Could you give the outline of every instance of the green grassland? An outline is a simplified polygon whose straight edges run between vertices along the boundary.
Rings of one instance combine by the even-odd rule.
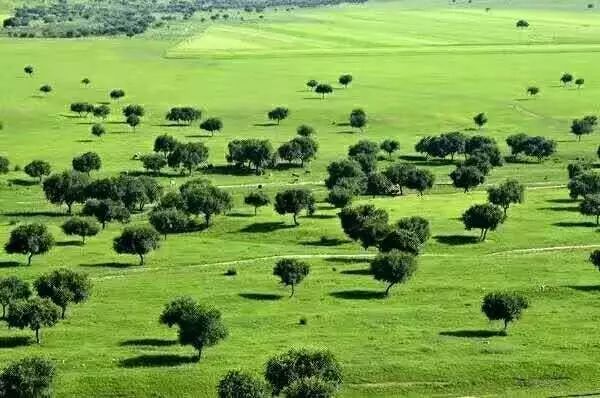
[[[230,369],[246,369],[259,375],[267,358],[291,347],[328,347],[342,363],[345,377],[341,397],[453,396],[543,397],[598,392],[600,347],[596,338],[600,313],[600,276],[586,260],[592,247],[600,246],[593,220],[581,216],[565,190],[567,162],[577,158],[595,159],[600,137],[590,134],[579,143],[568,133],[572,118],[598,113],[600,45],[598,11],[586,9],[587,1],[489,1],[451,6],[446,1],[412,0],[306,10],[267,12],[263,21],[200,23],[200,16],[131,39],[23,40],[0,38],[0,153],[22,167],[34,158],[48,160],[56,171],[69,168],[73,156],[92,149],[102,155],[103,169],[96,176],[115,175],[122,171],[143,171],[133,154],[150,152],[156,135],[168,133],[183,141],[202,141],[210,147],[210,164],[224,166],[227,143],[235,138],[268,137],[275,146],[292,138],[299,123],[311,124],[318,130],[319,157],[306,169],[270,171],[264,176],[209,173],[204,175],[234,194],[235,208],[206,231],[170,236],[141,268],[135,258],[115,255],[110,245],[122,228],[116,223],[81,247],[60,232],[65,211],[47,203],[39,186],[28,184],[26,174],[14,171],[0,178],[0,241],[4,242],[16,222],[46,222],[60,244],[27,268],[19,256],[0,255],[0,273],[31,279],[48,270],[64,266],[89,273],[94,282],[94,294],[87,303],[69,308],[68,319],[44,331],[40,347],[14,338],[32,333],[0,328],[0,363],[35,354],[56,360],[59,372],[55,388],[57,397],[213,397],[218,380]],[[394,287],[390,299],[379,298],[384,286],[365,273],[374,250],[365,251],[344,236],[333,208],[323,202],[326,164],[346,155],[347,146],[365,138],[377,141],[393,137],[401,142],[400,156],[435,172],[438,184],[429,195],[394,198],[361,198],[389,211],[391,220],[415,214],[430,219],[434,236],[419,259],[420,269],[407,285]],[[412,147],[422,136],[457,130],[495,137],[506,154],[505,137],[519,132],[550,137],[558,142],[558,153],[543,163],[509,163],[491,172],[490,185],[512,176],[529,185],[525,204],[510,209],[508,220],[483,243],[471,243],[477,232],[466,231],[458,218],[469,205],[486,201],[484,190],[464,194],[448,186],[451,162],[418,160]],[[192,349],[176,345],[176,332],[158,324],[157,318],[167,300],[185,293],[220,309],[231,334],[224,342],[206,351],[201,363],[191,362]],[[299,228],[267,207],[254,216],[241,197],[260,182],[271,195],[289,184],[311,187],[320,201],[316,215],[301,218]],[[505,337],[487,334],[501,326],[488,323],[479,308],[482,295],[496,289],[518,290],[529,297],[531,306]],[[107,135],[98,140],[89,133],[93,119],[76,118],[67,109],[74,101],[107,102],[110,89],[123,88],[127,97],[112,106]],[[224,119],[223,133],[207,138],[198,127],[165,127],[164,116],[170,106],[196,105],[206,114]],[[311,273],[292,300],[271,274],[275,259],[285,255],[305,258],[311,265]],[[333,83],[345,72],[353,74],[356,82],[321,101],[303,85],[310,78]],[[148,113],[135,133],[121,121],[120,108],[128,103],[143,103]],[[341,125],[354,107],[364,107],[371,121],[363,134]],[[266,126],[266,112],[276,105],[288,105],[292,115],[278,126]],[[559,83],[560,74],[567,71],[587,79],[584,89],[564,88]],[[491,121],[481,132],[473,129],[472,116],[486,111]],[[159,178],[167,186],[187,181],[173,173]],[[528,99],[524,89],[532,84],[541,87],[540,96]],[[517,31],[514,23],[523,17],[532,24],[528,31]],[[48,82],[55,91],[42,98],[37,89]],[[28,63],[37,70],[31,79],[21,72]],[[232,265],[239,273],[234,278],[222,275]],[[78,84],[84,76],[93,80],[88,89]],[[145,223],[145,215],[135,215],[133,223]],[[306,317],[309,324],[300,327],[299,318]],[[391,163],[382,158],[380,169]]]

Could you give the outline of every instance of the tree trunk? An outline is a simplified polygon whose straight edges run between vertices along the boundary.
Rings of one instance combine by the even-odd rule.
[[[143,254],[139,254],[140,260],[140,261],[139,265],[142,266],[144,265],[144,258]]]
[[[203,347],[201,346],[199,347],[197,347],[198,353],[197,360],[200,361],[202,357],[202,355]]]
[[[596,217],[596,225],[599,225],[600,223],[600,214],[597,214]]]
[[[298,226],[299,224],[297,220],[297,215],[295,212],[293,215],[293,220],[295,225]]]
[[[291,291],[290,298],[293,297],[295,292],[294,287],[296,285],[292,284],[291,285]]]
[[[26,265],[30,266],[31,264],[32,258],[34,254],[33,253],[29,253],[28,258],[28,264]]]
[[[85,246],[86,237],[84,234],[82,237],[82,242]]]
[[[480,240],[484,241],[486,240],[486,236],[487,236],[488,229],[484,229],[483,232],[482,239]]]
[[[209,227],[210,223],[211,215],[209,214],[205,214],[205,221],[206,227]]]
[[[72,204],[74,203],[68,203],[66,204],[68,209],[67,210],[67,214],[70,215],[72,214]]]
[[[507,214],[507,211],[509,207],[508,206],[504,206],[503,208],[504,212],[504,216],[508,215]]]
[[[256,217],[257,213],[257,208],[259,208],[255,206],[254,209],[254,214]]]
[[[102,230],[104,230],[106,226],[106,222],[104,220],[101,224],[102,226]]]
[[[392,284],[389,284],[385,291],[385,296],[389,296],[389,292],[391,288],[396,284],[394,283],[390,283]]]
[[[3,304],[2,306],[3,316],[2,314],[2,319],[5,319],[6,317],[6,305]]]
[[[504,333],[506,333],[509,321],[508,320],[504,320],[504,330],[503,328]]]
[[[62,307],[61,308],[62,312],[61,313],[61,319],[65,319],[66,307],[66,306]]]
[[[40,344],[39,329],[36,329],[35,332],[36,340],[37,344]]]

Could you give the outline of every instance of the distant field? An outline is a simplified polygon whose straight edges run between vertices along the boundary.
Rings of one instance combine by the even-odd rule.
[[[342,363],[345,379],[340,397],[543,397],[599,394],[600,354],[597,333],[600,316],[600,276],[587,261],[590,251],[600,245],[594,219],[580,216],[576,202],[568,201],[566,164],[581,157],[597,163],[598,133],[576,140],[569,132],[572,119],[600,112],[600,12],[579,1],[478,1],[450,6],[446,0],[409,0],[302,10],[266,12],[264,21],[200,23],[200,16],[131,39],[23,40],[0,38],[0,143],[0,153],[21,167],[34,159],[48,160],[56,171],[70,168],[73,155],[96,150],[104,161],[96,177],[144,170],[132,155],[151,152],[155,136],[168,133],[183,141],[202,141],[211,149],[209,163],[224,167],[227,143],[236,138],[269,138],[275,147],[295,136],[295,127],[304,122],[317,128],[318,158],[305,169],[273,170],[262,176],[207,172],[202,175],[235,195],[235,208],[205,232],[169,236],[141,268],[134,258],[116,255],[110,247],[123,227],[115,223],[81,247],[59,231],[65,211],[47,203],[39,186],[18,170],[0,177],[0,242],[4,243],[15,224],[35,221],[47,224],[60,243],[50,254],[35,258],[32,267],[14,266],[25,258],[0,254],[0,272],[31,280],[47,270],[64,266],[89,273],[96,287],[90,302],[70,308],[68,319],[43,332],[43,345],[15,345],[12,336],[30,336],[32,332],[0,328],[0,359],[2,363],[34,354],[52,358],[58,365],[56,397],[214,397],[217,381],[230,369],[243,369],[260,375],[266,359],[291,347],[328,347]],[[372,203],[389,211],[391,221],[416,214],[430,219],[433,236],[419,259],[420,269],[408,284],[395,287],[389,299],[376,298],[384,286],[365,273],[374,250],[365,251],[344,236],[334,209],[324,202],[327,164],[346,155],[347,147],[363,138],[379,142],[389,137],[399,140],[402,148],[392,161],[411,161],[434,172],[438,184],[424,196],[361,198],[356,203]],[[508,220],[482,244],[472,243],[477,231],[466,231],[458,218],[468,206],[487,200],[483,189],[465,195],[448,185],[453,162],[420,159],[413,146],[422,136],[457,130],[494,137],[507,156],[506,136],[521,132],[557,140],[558,153],[543,163],[507,163],[491,172],[487,185],[515,177],[527,185],[526,203],[510,209]],[[157,318],[165,302],[184,293],[219,308],[230,331],[229,339],[207,350],[200,364],[191,362],[192,348],[176,345],[176,331],[159,325]],[[319,201],[316,216],[300,218],[300,227],[266,207],[255,217],[243,201],[243,195],[261,183],[272,197],[285,186],[310,187]],[[518,290],[530,298],[531,306],[505,337],[488,335],[501,326],[488,323],[479,308],[483,294],[498,289]],[[179,105],[201,106],[205,116],[221,116],[226,127],[214,137],[206,137],[198,127],[166,127],[164,117],[168,108]],[[110,133],[98,140],[88,132],[95,120],[75,117],[67,108],[74,101],[105,102],[114,87],[126,90],[126,98],[110,104],[113,113],[105,124]],[[292,300],[271,274],[275,259],[285,255],[303,257],[312,265],[311,273]],[[135,134],[123,121],[120,108],[129,103],[144,104],[147,114]],[[343,125],[355,107],[364,107],[371,121],[363,134]],[[304,86],[312,78],[334,84],[335,92],[323,101]],[[276,105],[288,105],[292,114],[278,126],[267,126],[266,112]],[[584,88],[563,88],[558,79],[564,71],[586,79]],[[167,188],[189,180],[168,170],[160,180]],[[481,130],[474,129],[472,116],[486,111],[491,122]],[[355,80],[346,90],[335,83],[341,73],[352,73]],[[55,90],[43,99],[37,91],[42,84],[51,84]],[[525,88],[537,85],[542,91],[537,98],[526,97]],[[518,31],[514,25],[522,17],[531,23],[529,30]],[[36,75],[27,78],[22,67],[34,64]],[[222,274],[232,266],[239,272],[233,279]],[[86,76],[93,82],[87,89],[79,83]],[[132,223],[145,223],[146,215],[139,214]],[[380,170],[392,162],[381,158]],[[299,318],[306,317],[309,324],[300,327]],[[9,3],[0,1],[0,15]]]

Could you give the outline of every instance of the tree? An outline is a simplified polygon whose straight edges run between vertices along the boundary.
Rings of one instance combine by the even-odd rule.
[[[421,240],[416,234],[410,231],[401,229],[397,229],[386,234],[378,243],[379,251],[386,253],[395,250],[415,255],[419,254],[421,247]]]
[[[131,226],[124,229],[121,235],[115,238],[113,242],[113,249],[119,254],[129,254],[138,255],[140,258],[140,265],[144,266],[144,256],[151,251],[159,248],[160,244],[160,235],[152,226]]]
[[[232,196],[228,192],[208,184],[192,184],[190,185],[181,187],[181,192],[185,205],[186,212],[196,215],[203,214],[207,228],[210,224],[211,220],[214,215],[225,213],[231,209],[233,204]]]
[[[37,357],[28,357],[15,362],[10,363],[0,374],[0,396],[4,397],[23,398],[43,398],[52,396],[52,386],[56,371],[54,363],[49,360]]]
[[[115,89],[111,91],[109,95],[112,100],[118,100],[124,97],[125,97],[125,92],[121,89]]]
[[[91,104],[86,102],[77,102],[70,104],[70,110],[75,113],[76,113],[81,117],[87,117],[89,113],[94,111],[95,107]],[[110,107],[109,110],[110,112]]]
[[[24,72],[30,77],[32,77],[34,73],[34,67],[30,65],[24,67]]]
[[[246,167],[246,162],[248,168],[254,166],[254,169],[257,174],[261,173],[263,168],[268,166],[272,161],[274,157],[274,151],[270,141],[266,140],[250,139],[245,139],[241,140],[236,140],[229,142],[228,147],[227,162],[232,163],[241,168]]]
[[[277,213],[283,215],[288,213],[293,215],[293,219],[295,226],[299,225],[297,218],[301,211],[306,209],[309,214],[313,214],[315,211],[315,200],[312,193],[308,190],[304,189],[289,189],[276,194],[274,206]]]
[[[385,139],[380,145],[380,149],[387,153],[391,161],[392,155],[392,154],[400,149],[400,144],[397,140],[389,139]]]
[[[9,254],[20,254],[27,255],[28,259],[28,265],[31,265],[32,256],[43,254],[49,251],[54,245],[54,239],[44,224],[27,224],[25,225],[21,225],[12,230],[8,241],[5,245],[5,251]]]
[[[185,210],[185,204],[184,200],[182,196],[179,192],[171,191],[161,197],[157,208],[162,209],[170,209]]]
[[[179,144],[175,138],[171,136],[165,134],[156,137],[153,148],[154,152],[162,153],[165,158],[167,158],[169,153],[173,152]]]
[[[316,80],[312,79],[307,82],[306,85],[310,90],[314,90],[317,85],[319,84]]]
[[[571,199],[575,200],[579,197],[584,197],[587,195],[596,194],[600,193],[600,175],[590,171],[586,171],[582,173],[575,176],[570,180],[568,184],[569,194]]]
[[[364,154],[371,156],[376,156],[380,149],[379,145],[376,142],[367,140],[360,140],[355,144],[349,147],[348,152],[348,156],[351,158],[355,158],[357,155]]]
[[[253,207],[254,207],[254,213],[256,216],[258,208],[266,206],[270,203],[270,199],[267,194],[262,191],[258,190],[250,193],[244,197],[244,203]]]
[[[129,222],[130,216],[130,212],[125,207],[122,202],[109,199],[100,200],[93,199],[86,201],[82,211],[83,215],[95,217],[98,222],[102,224],[102,229],[105,229],[107,223],[114,221],[118,221],[122,223],[126,223]]]
[[[279,126],[281,120],[282,120],[286,119],[289,115],[289,109],[285,107],[280,106],[275,108],[268,112],[267,116],[268,116],[269,120],[275,120]]]
[[[100,156],[94,152],[87,152],[72,159],[72,165],[74,170],[89,175],[91,171],[96,171],[101,169],[102,163]]]
[[[330,189],[337,185],[344,180],[348,181],[350,180],[357,181],[358,185],[363,185],[366,180],[366,177],[360,166],[356,161],[347,159],[331,162],[326,169],[329,175],[325,181],[325,185]]]
[[[600,225],[600,194],[593,194],[591,195],[586,195],[582,201],[579,206],[579,210],[581,214],[591,216],[596,216],[596,225]]]
[[[582,137],[582,136],[591,134],[594,130],[594,123],[590,122],[593,120],[584,118],[582,119],[573,119],[571,126],[571,133],[575,135],[580,142]]]
[[[343,208],[351,204],[354,196],[354,193],[349,189],[344,187],[338,186],[334,186],[329,192],[326,201],[336,208]]]
[[[314,128],[310,126],[303,124],[298,127],[296,131],[299,136],[308,137],[310,137],[316,134],[316,132]]]
[[[410,279],[417,269],[417,264],[416,257],[413,255],[394,250],[387,253],[383,253],[379,255],[371,262],[370,266],[371,272],[376,280],[388,283],[388,285],[385,291],[385,295],[388,296],[391,288],[398,283],[404,283]]]
[[[0,156],[0,174],[7,174],[9,171],[10,162],[9,161],[6,157]]]
[[[584,162],[576,162],[572,163],[569,163],[567,167],[568,177],[569,179],[573,179],[577,176],[590,171],[591,167],[592,166],[588,163]]]
[[[451,178],[455,187],[464,189],[465,194],[471,189],[481,184],[485,181],[485,175],[477,167],[473,166],[459,166],[450,174],[450,178]]]
[[[228,333],[226,326],[223,324],[220,311],[211,307],[202,306],[192,299],[188,297],[180,297],[166,305],[160,317],[160,322],[166,324],[170,327],[176,324],[179,328],[178,336],[180,345],[192,345],[198,352],[198,361],[201,357],[203,348],[215,345],[221,340],[227,337]]]
[[[529,27],[529,23],[525,20],[521,19],[522,20],[517,21],[516,26],[517,28],[524,29]]]
[[[368,120],[366,113],[363,109],[358,108],[351,111],[349,118],[349,123],[351,127],[356,128],[357,128],[362,132],[364,128],[367,124]]]
[[[109,106],[105,104],[101,104],[100,106],[94,107],[93,108],[92,112],[94,117],[103,119],[104,120],[110,115],[111,111],[110,107]]]
[[[349,74],[344,74],[339,77],[338,82],[346,88],[353,80],[353,76]]]
[[[277,262],[273,270],[273,275],[277,276],[281,279],[281,283],[287,286],[291,286],[291,292],[290,297],[294,296],[295,285],[300,284],[303,280],[309,274],[310,268],[307,263],[295,259],[285,258],[277,261]]]
[[[87,301],[92,292],[92,285],[91,281],[87,275],[83,273],[79,273],[65,268],[62,268],[42,275],[34,281],[34,285],[39,297],[49,299],[56,305],[62,309],[61,318],[64,319],[67,307],[70,303],[78,304]]]
[[[502,209],[494,204],[487,203],[483,204],[474,205],[467,210],[461,217],[466,229],[468,230],[475,229],[481,229],[480,241],[485,241],[488,231],[490,230],[494,231],[502,222],[503,224],[505,218]]]
[[[528,156],[534,157],[538,159],[538,162],[542,162],[546,158],[550,157],[552,155],[556,152],[556,141],[539,136],[534,137],[530,137],[524,142],[523,153]]]
[[[48,85],[49,84],[45,84],[40,87],[39,91],[46,95],[53,91],[53,90],[52,86]]]
[[[50,175],[51,170],[51,166],[48,162],[40,160],[35,160],[24,166],[24,170],[26,174],[33,178],[38,178],[41,184],[44,176]]]
[[[191,176],[193,171],[197,169],[208,160],[209,154],[208,148],[201,142],[189,143],[177,144],[173,152],[169,153],[167,160],[168,166],[175,169],[180,167],[187,170]]]
[[[331,352],[327,351],[313,351],[305,349],[293,349],[267,360],[265,374],[265,378],[271,386],[274,396],[278,395],[288,387],[300,380],[316,377],[327,383],[337,390],[342,383],[343,379],[341,367]]]
[[[210,132],[211,136],[214,136],[214,131],[219,132],[222,130],[223,126],[221,119],[214,117],[212,117],[207,119],[200,124],[200,128],[206,131]]]
[[[123,108],[122,112],[125,118],[127,118],[132,115],[135,115],[141,118],[145,115],[145,110],[143,106],[138,104],[129,104]]]
[[[372,205],[360,205],[355,207],[344,207],[338,214],[344,233],[351,239],[355,241],[360,241],[362,246],[365,248],[376,245],[379,239],[385,236],[389,230],[387,227],[389,217],[386,211],[382,209],[377,209]],[[376,234],[377,231],[382,232],[381,234]],[[376,236],[373,240],[368,238]]]
[[[417,169],[415,168],[408,173],[406,181],[406,186],[407,188],[415,190],[419,192],[420,196],[423,196],[423,193],[433,187],[435,181],[435,177],[433,173],[426,169]]]
[[[126,122],[134,131],[134,133],[136,128],[141,122],[141,121],[140,117],[134,114],[132,114],[128,116],[127,115]]]
[[[574,80],[574,78],[572,74],[567,72],[561,76],[560,80],[563,85],[566,86]]]
[[[166,120],[178,123],[184,122],[190,125],[195,121],[200,119],[202,114],[201,110],[191,107],[172,107],[166,115]]]
[[[536,96],[540,91],[539,87],[533,86],[529,86],[526,91],[528,95],[532,96]]]
[[[161,169],[167,165],[167,161],[163,155],[157,154],[150,154],[146,155],[143,155],[140,159],[142,162],[144,168],[148,171],[152,171],[156,175],[160,174]]]
[[[98,234],[100,230],[100,226],[94,221],[82,218],[74,217],[67,220],[61,227],[63,231],[66,235],[76,235],[82,237],[82,243],[85,244],[85,240],[87,236],[94,236]]]
[[[374,197],[377,195],[388,195],[392,192],[391,185],[392,185],[388,178],[382,173],[374,172],[367,176],[366,193],[371,195]]]
[[[82,84],[87,87],[91,82],[92,81],[88,78],[83,78],[81,81]]]
[[[323,83],[317,85],[314,91],[322,96],[322,99],[325,99],[326,94],[330,94],[334,91],[333,90],[332,86],[328,84]]]
[[[218,395],[219,398],[269,398],[270,394],[268,393],[264,382],[248,374],[237,371],[229,371],[219,382],[217,389]]]
[[[189,224],[189,220],[183,211],[173,208],[168,209],[159,209],[155,210],[150,214],[149,219],[150,224],[160,233],[163,234],[166,241],[167,234],[171,234],[185,232],[188,228]]]
[[[503,162],[501,153],[495,140],[489,137],[478,135],[480,136],[472,136],[467,139],[465,143],[465,153],[470,157],[477,155],[484,155],[491,166],[502,166]]]
[[[301,163],[301,167],[304,167],[304,163],[311,160],[315,157],[318,150],[318,143],[309,137],[298,136],[286,143],[282,144],[278,150],[278,154],[280,158],[291,162],[294,160],[300,160]]]
[[[410,232],[414,234],[419,240],[420,244],[425,244],[431,235],[429,221],[419,216],[413,216],[400,219],[396,224],[397,228],[400,230],[405,230]]]
[[[106,134],[106,130],[104,126],[100,124],[94,124],[91,128],[91,134],[97,137],[100,137]]]
[[[417,169],[413,164],[405,163],[397,163],[392,165],[385,170],[384,173],[390,182],[396,186],[399,191],[400,195],[403,195],[403,188],[407,187],[408,181],[411,175]]]
[[[501,320],[504,322],[504,330],[505,334],[509,323],[514,321],[520,319],[523,311],[528,308],[528,300],[523,296],[517,293],[499,292],[493,292],[487,294],[483,299],[481,310],[490,321]]]
[[[490,187],[488,190],[488,201],[493,204],[501,207],[504,211],[505,217],[508,209],[511,204],[523,203],[524,199],[525,186],[516,180],[510,179],[496,187]]]
[[[477,126],[481,129],[484,125],[488,123],[488,118],[485,113],[479,113],[473,117],[473,120]]]
[[[575,81],[575,83],[579,89],[580,88],[584,86],[583,85],[585,84],[585,79],[581,78],[577,78]]]
[[[10,305],[6,320],[9,326],[23,329],[27,327],[35,332],[36,342],[40,344],[40,336],[39,331],[44,327],[51,327],[58,323],[60,316],[60,308],[49,299],[37,297],[33,297],[26,300],[16,301]]]
[[[0,277],[0,304],[2,307],[2,319],[6,318],[6,308],[15,301],[28,299],[31,295],[31,288],[27,282],[15,276]]]
[[[600,272],[600,250],[594,250],[590,255],[589,260]]]

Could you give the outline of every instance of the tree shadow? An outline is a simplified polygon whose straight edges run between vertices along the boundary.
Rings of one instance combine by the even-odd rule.
[[[566,204],[571,204],[576,201],[566,198],[560,198],[558,199],[550,199],[545,201],[549,203]]]
[[[35,180],[31,180],[15,178],[16,179],[10,179],[7,181],[11,184],[19,186],[23,186],[28,187],[32,186],[39,185],[39,181]]]
[[[306,218],[311,219],[329,219],[338,218],[338,216],[334,214],[314,214],[310,215],[307,215]]]
[[[124,125],[127,123],[124,121],[108,121],[104,123],[107,124],[120,125]]]
[[[60,114],[60,116],[65,118],[72,119],[81,119],[82,117],[78,115],[66,114]]]
[[[283,296],[278,294],[260,293],[239,293],[238,296],[239,296],[246,299],[260,301],[275,301],[279,300],[283,298]]]
[[[287,224],[284,222],[264,222],[258,223],[251,224],[239,230],[239,232],[250,233],[268,233],[273,232],[279,230],[292,229],[296,227],[293,225]]]
[[[152,126],[157,127],[176,128],[181,128],[189,127],[193,126],[190,124],[186,124],[168,123],[163,123],[161,124],[155,124]]]
[[[119,366],[127,368],[142,367],[166,367],[177,366],[192,363],[198,363],[198,356],[187,357],[169,354],[159,354],[157,355],[142,355],[131,358],[128,358],[120,361]]]
[[[385,293],[380,291],[356,290],[348,290],[335,292],[330,293],[330,296],[341,299],[352,300],[363,300],[382,299],[386,297]]]
[[[76,240],[72,240],[68,241],[65,241],[57,242],[54,244],[58,247],[78,246],[84,246],[84,244],[82,241]]]
[[[186,135],[183,137],[188,138],[212,138],[215,136],[208,134],[192,134],[190,135]]]
[[[300,163],[294,163],[286,162],[284,163],[278,163],[274,168],[274,170],[281,171],[285,171],[295,169],[302,169],[302,167]]]
[[[499,330],[459,330],[455,331],[443,331],[438,333],[443,336],[447,336],[465,338],[486,338],[502,336],[506,336],[506,332]]]
[[[596,223],[590,222],[570,222],[564,221],[566,222],[557,222],[552,224],[552,225],[560,227],[587,227],[585,228],[597,227]]]
[[[579,212],[579,207],[577,206],[570,206],[568,207],[548,207],[538,208],[538,210],[545,211],[564,212]]]
[[[340,272],[340,274],[349,275],[372,275],[372,273],[370,269],[357,269],[353,270],[345,270]]]
[[[4,337],[0,337],[0,349],[5,348],[14,348],[22,346],[26,346],[30,345],[31,341],[32,340],[28,337],[24,336],[6,336]]]
[[[90,143],[94,141],[90,139],[79,139],[81,140],[77,140],[74,142],[81,143]]]
[[[454,246],[474,244],[479,243],[479,239],[473,236],[459,235],[447,235],[443,236],[439,235],[438,236],[434,236],[434,238],[437,242],[442,244]]]
[[[69,214],[47,211],[33,211],[31,212],[7,212],[3,213],[4,216],[11,217],[67,217],[68,215]]]
[[[345,127],[350,126],[350,123],[348,122],[344,122],[340,123],[336,123],[337,126],[340,126]]]
[[[254,217],[254,213],[247,213],[235,212],[233,213],[228,213],[227,215],[228,217],[243,218],[250,218]]]
[[[582,285],[578,286],[574,285],[567,285],[566,287],[574,290],[578,290],[578,291],[591,293],[596,292],[600,292],[600,285]]]
[[[401,161],[402,160],[409,162],[425,162],[429,159],[424,156],[408,155],[407,155],[401,155],[398,157]]]
[[[268,123],[257,123],[253,124],[253,126],[258,127],[267,127],[278,126],[278,124],[276,123],[270,122],[266,122]]]
[[[80,264],[78,265],[82,267],[107,268],[119,268],[119,269],[136,267],[139,265],[132,263],[131,263],[109,262],[105,262],[101,263],[94,263]]]
[[[97,123],[88,121],[86,122],[79,122],[75,124],[82,125],[93,125]]]
[[[156,347],[173,346],[179,343],[175,340],[171,340],[151,338],[145,338],[141,339],[135,339],[122,341],[119,345],[122,346],[147,346]]]
[[[325,259],[325,261],[334,263],[353,264],[368,263],[370,262],[370,258],[364,257],[330,257]]]
[[[353,130],[340,130],[342,131],[337,131],[338,134],[353,134],[357,133]]]
[[[304,100],[323,100],[323,98],[319,96],[315,96],[317,97],[303,97]]]
[[[301,245],[308,246],[329,247],[338,246],[347,243],[351,243],[351,241],[337,238],[331,238],[323,237],[318,240],[314,241],[308,241],[300,242]]]
[[[216,165],[218,166],[213,165],[212,167],[208,167],[204,169],[204,173],[207,174],[234,175],[232,176],[244,176],[256,174],[255,170],[249,169],[251,168],[246,168],[238,167],[234,165]]]
[[[14,261],[0,261],[0,268],[7,268],[18,267],[22,264],[21,263]]]
[[[531,159],[515,157],[516,156],[505,156],[504,158],[507,163],[514,164],[523,164],[527,165],[532,164],[540,164],[540,162],[535,161]]]

